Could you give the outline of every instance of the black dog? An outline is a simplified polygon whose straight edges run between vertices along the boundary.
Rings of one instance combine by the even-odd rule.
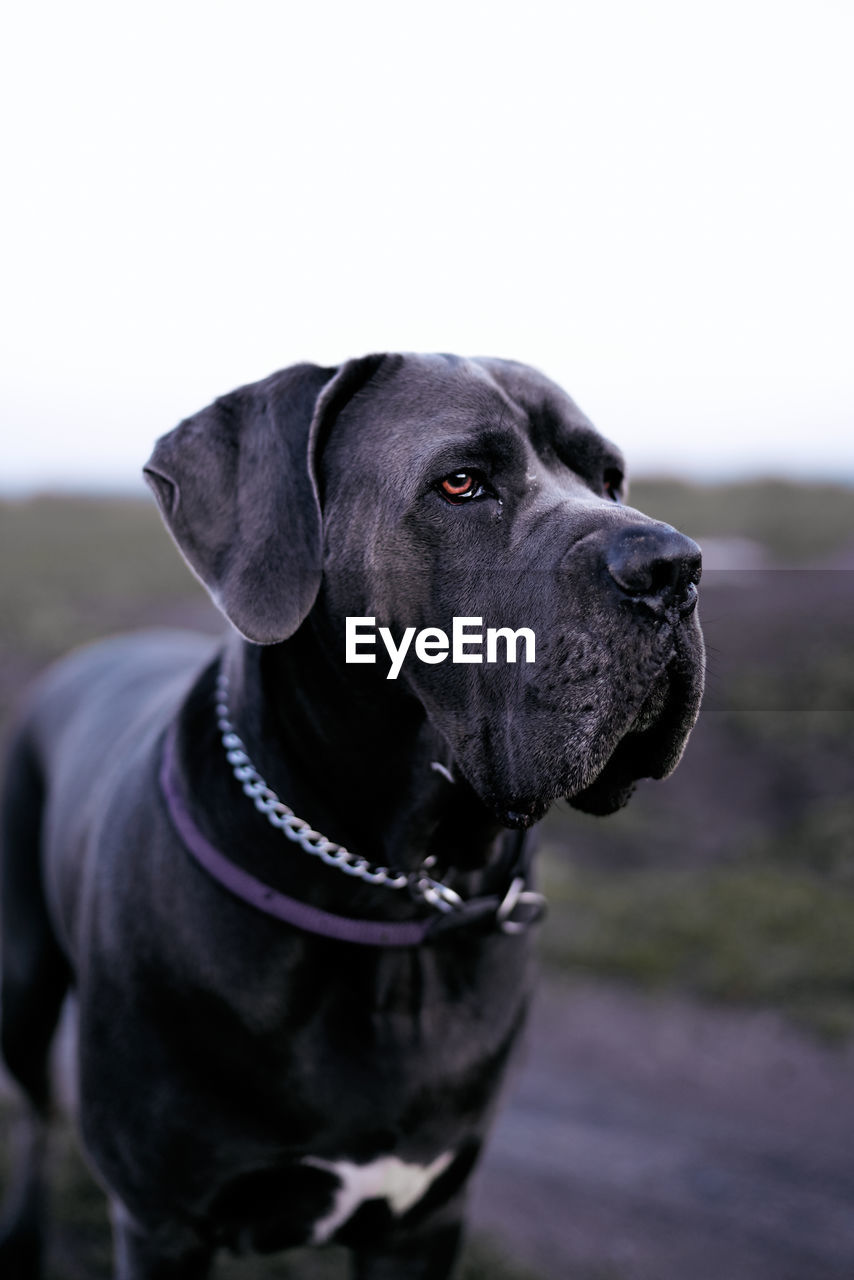
[[[458,1248],[467,1179],[478,1157],[511,1047],[524,1018],[530,930],[541,904],[530,884],[523,834],[559,796],[586,812],[609,813],[625,803],[638,777],[662,778],[676,765],[702,696],[702,640],[694,611],[701,558],[693,541],[621,504],[622,462],[566,395],[540,374],[514,362],[386,354],[327,369],[302,364],[226,396],[160,440],[146,471],[174,540],[237,631],[221,650],[184,632],[117,639],[78,652],[45,675],[14,735],[5,804],[2,929],[4,1058],[30,1100],[30,1135],[0,1256],[5,1278],[38,1275],[41,1126],[48,1110],[47,1050],[69,982],[77,989],[79,1127],[90,1164],[110,1195],[121,1280],[204,1277],[217,1247],[266,1251],[333,1239],[351,1247],[360,1280],[447,1278]],[[535,633],[536,658],[475,663],[408,655],[394,681],[378,644],[375,664],[344,662],[346,618],[371,618],[397,641],[408,627],[452,630],[454,617]]]

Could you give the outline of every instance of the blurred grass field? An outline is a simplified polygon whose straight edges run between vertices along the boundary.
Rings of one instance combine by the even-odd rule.
[[[651,516],[667,521],[700,541],[709,536],[747,538],[758,542],[776,563],[799,563],[824,558],[843,548],[854,546],[854,489],[827,483],[801,483],[776,478],[720,484],[697,484],[669,477],[632,482],[628,502]]]
[[[854,571],[854,490],[769,482],[703,487],[665,479],[634,484],[631,503],[699,538],[747,538],[762,548],[770,568],[707,574],[700,610],[709,648],[709,680],[704,709],[683,762],[667,784],[643,783],[628,809],[608,819],[592,819],[558,805],[542,827],[540,865],[551,908],[540,939],[543,964],[563,981],[592,974],[640,987],[682,990],[697,999],[778,1009],[824,1039],[842,1042],[854,1029]],[[0,723],[5,721],[25,683],[55,656],[99,635],[150,625],[179,625],[219,632],[224,624],[166,536],[152,501],[47,497],[0,502]],[[54,1191],[59,1217],[50,1280],[96,1280],[109,1275],[106,1222],[101,1195],[83,1176],[66,1134],[58,1140]],[[340,1280],[342,1260],[335,1250],[303,1258],[221,1263],[221,1280],[274,1276]],[[461,1280],[536,1280],[476,1240],[468,1254]]]

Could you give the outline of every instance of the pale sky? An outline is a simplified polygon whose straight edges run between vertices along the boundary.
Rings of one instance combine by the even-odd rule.
[[[636,474],[660,468],[694,476],[766,472],[854,479],[854,4],[847,0],[694,4],[679,0],[585,0],[579,3],[365,0],[268,0],[34,3],[10,8],[0,40],[0,91],[3,126],[0,350],[0,489],[134,485],[155,437],[218,395],[300,359],[329,364],[372,350],[443,350],[526,359],[563,384],[604,433],[622,445]]]

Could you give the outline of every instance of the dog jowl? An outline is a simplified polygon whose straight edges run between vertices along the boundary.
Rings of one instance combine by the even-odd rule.
[[[42,1134],[51,1101],[46,1057],[64,995],[75,986],[79,1131],[88,1162],[111,1198],[118,1278],[204,1277],[218,1249],[270,1251],[333,1241],[349,1246],[360,1280],[445,1280],[459,1248],[467,1191],[528,997],[528,949],[540,908],[524,834],[557,798],[602,815],[625,804],[638,778],[662,778],[676,766],[699,707],[704,654],[696,612],[700,551],[688,538],[624,504],[624,463],[562,390],[532,369],[506,361],[386,354],[327,369],[302,364],[229,394],[160,439],[145,471],[176,544],[232,625],[221,645],[190,633],[161,631],[113,639],[74,654],[45,674],[23,708],[13,734],[3,807],[2,1052],[27,1101],[27,1133],[0,1248],[3,1275],[39,1276]],[[346,661],[348,619],[371,619],[397,664]],[[472,618],[496,641],[480,663],[463,644]]]

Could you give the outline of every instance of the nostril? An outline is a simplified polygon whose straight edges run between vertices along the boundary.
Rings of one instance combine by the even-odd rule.
[[[689,538],[663,523],[623,528],[612,541],[606,552],[606,566],[611,577],[622,592],[658,612],[674,607],[686,615],[695,608],[697,600],[697,585],[701,572],[701,555],[699,547]]]

